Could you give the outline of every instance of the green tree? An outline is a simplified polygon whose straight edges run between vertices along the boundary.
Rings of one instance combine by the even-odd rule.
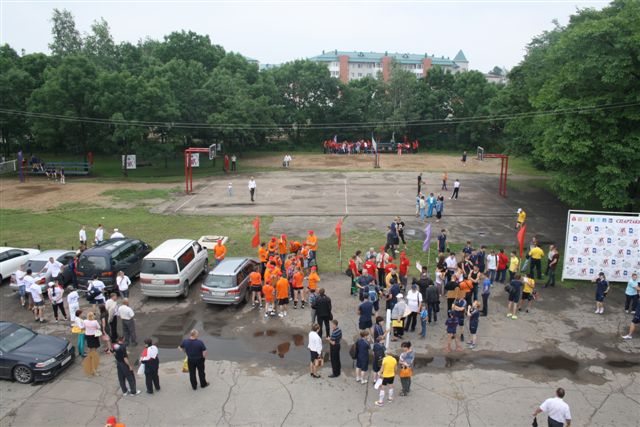
[[[87,56],[93,60],[101,67],[112,69],[116,68],[116,47],[107,22],[102,18],[98,21],[94,21],[91,27],[91,33],[85,37],[83,45],[83,50]]]
[[[54,56],[65,56],[79,53],[82,47],[82,39],[80,34],[76,27],[74,18],[71,12],[65,9],[61,10],[56,8],[53,10],[52,23],[52,31],[53,41],[48,45]]]
[[[164,42],[154,46],[155,48],[154,53],[164,64],[173,59],[181,59],[185,61],[193,60],[202,63],[206,70],[210,71],[217,66],[219,62],[224,56],[225,52],[221,46],[212,44],[208,35],[200,35],[191,31],[188,32],[183,31],[179,32],[174,32],[164,37]]]

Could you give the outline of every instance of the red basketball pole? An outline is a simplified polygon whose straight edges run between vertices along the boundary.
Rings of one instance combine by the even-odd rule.
[[[193,168],[191,165],[191,154],[196,153],[209,153],[209,148],[189,148],[184,150],[185,166],[185,193],[190,194],[193,190]]]
[[[508,166],[509,155],[488,153],[489,154],[484,154],[484,158],[497,158],[501,159],[501,168],[499,182],[499,195],[503,197],[507,197],[507,188]]]

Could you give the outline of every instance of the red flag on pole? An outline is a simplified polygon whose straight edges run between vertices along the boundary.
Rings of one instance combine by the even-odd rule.
[[[335,232],[337,237],[337,241],[338,249],[342,248],[341,247],[342,241],[341,233],[342,229],[342,219],[341,217],[336,225],[335,230]]]
[[[523,224],[517,234],[517,239],[519,243],[519,248],[520,258],[524,257],[523,256],[523,252],[525,239],[526,229],[526,224]]]
[[[258,247],[260,243],[260,221],[259,217],[256,217],[253,221],[253,226],[255,230],[255,233],[252,240],[252,247]]]

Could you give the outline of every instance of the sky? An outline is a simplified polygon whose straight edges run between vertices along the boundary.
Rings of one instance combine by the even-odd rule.
[[[102,17],[108,22],[116,42],[128,41],[133,43],[146,38],[159,39],[173,31],[188,30],[209,35],[212,41],[230,51],[237,52],[265,63],[280,63],[321,54],[323,50],[347,50],[428,54],[453,58],[460,49],[466,54],[470,68],[486,72],[496,65],[510,69],[523,59],[526,46],[534,36],[553,28],[553,19],[564,26],[575,11],[587,7],[600,9],[607,5],[607,1],[547,0],[516,1],[454,0],[339,1],[331,0],[292,1],[202,0],[168,1],[112,0],[83,1],[0,0],[0,43],[7,43],[19,52],[47,52],[51,37],[51,16],[54,8],[71,10],[79,32],[88,32],[93,21]]]

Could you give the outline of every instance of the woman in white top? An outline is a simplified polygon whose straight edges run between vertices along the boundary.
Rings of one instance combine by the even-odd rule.
[[[411,312],[405,321],[404,330],[414,332],[416,326],[417,318],[423,299],[422,295],[419,291],[417,284],[413,284],[406,296],[406,302],[407,306]]]
[[[63,295],[64,291],[60,285],[53,282],[48,283],[48,296],[52,304],[53,310],[54,312],[55,322],[58,323],[58,310],[63,314],[64,320],[68,320],[64,306],[63,301]]]
[[[446,275],[446,269],[437,269],[435,275],[435,285],[439,295],[442,296],[443,294],[445,277]]]
[[[129,296],[129,290],[128,290],[131,283],[130,279],[125,275],[123,271],[119,271],[117,275],[116,281],[119,292],[123,298],[128,298]]]
[[[309,341],[308,348],[310,351],[310,375],[314,378],[320,378],[320,374],[317,374],[318,367],[322,365],[322,340],[317,332],[320,330],[320,326],[316,323],[312,325],[312,329],[309,333]]]
[[[488,255],[486,260],[487,266],[488,274],[487,274],[492,284],[493,284],[494,281],[496,277],[497,264],[498,262],[497,256],[494,250],[491,250],[490,254]]]
[[[100,348],[100,344],[101,328],[99,322],[96,320],[93,312],[89,312],[85,321],[84,319],[85,337],[89,351],[88,355],[83,364],[85,372],[89,377],[97,374],[97,370],[99,363],[99,355],[97,350]]]

